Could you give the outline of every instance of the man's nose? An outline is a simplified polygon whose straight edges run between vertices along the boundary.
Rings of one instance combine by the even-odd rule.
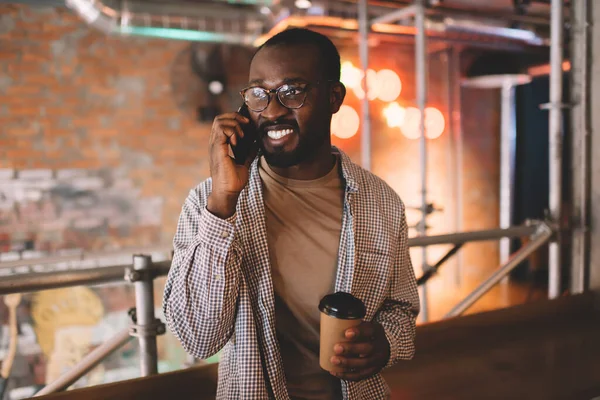
[[[265,119],[271,121],[275,121],[281,118],[289,113],[289,109],[283,106],[276,95],[273,95],[266,109],[262,111],[261,116]]]

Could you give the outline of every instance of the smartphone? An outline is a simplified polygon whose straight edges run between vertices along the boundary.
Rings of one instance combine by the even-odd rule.
[[[241,165],[245,163],[252,148],[256,144],[257,134],[255,126],[251,120],[249,111],[247,106],[244,102],[238,110],[238,113],[246,118],[250,119],[250,122],[246,124],[240,124],[244,133],[244,138],[237,138],[237,143],[235,146],[231,146],[236,164]]]

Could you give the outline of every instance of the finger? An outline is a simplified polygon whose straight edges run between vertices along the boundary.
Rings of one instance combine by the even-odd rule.
[[[238,141],[237,134],[236,130],[230,127],[226,127],[222,129],[222,134],[227,138],[225,139],[226,143],[230,143],[232,146],[236,146]]]
[[[237,121],[233,120],[225,120],[227,121],[218,122],[220,123],[216,124],[214,130],[217,132],[221,131],[227,128],[229,128],[234,129],[239,137],[243,137],[244,135],[243,129]]]
[[[222,121],[231,120],[235,120],[241,123],[247,123],[251,121],[246,117],[236,112],[232,113],[228,113],[222,114],[216,117],[215,120]]]
[[[237,143],[239,131],[233,126],[217,126],[214,130],[211,136],[211,146],[216,146],[220,147],[225,148],[230,144],[236,145]]]
[[[239,136],[243,138],[243,131],[238,121],[234,119],[215,119],[211,131],[211,135],[209,140],[211,145],[216,144],[223,145],[228,142],[223,141],[221,134],[225,128],[231,128],[238,132]]]
[[[331,374],[343,380],[350,381],[358,381],[366,379],[371,377],[377,373],[377,368],[367,368],[369,369],[359,370],[350,372],[339,372],[333,373]]]
[[[355,327],[350,328],[345,331],[345,335],[347,339],[354,341],[369,339],[373,338],[375,332],[374,328],[372,324],[368,322],[363,322],[363,323]]]
[[[374,350],[374,345],[370,342],[363,342],[355,343],[350,342],[346,343],[336,344],[334,347],[334,352],[336,355],[349,356],[355,356],[363,358],[372,354]]]
[[[334,356],[330,359],[332,364],[345,369],[350,370],[352,369],[361,370],[374,367],[376,363],[376,359],[374,357],[360,358],[352,357]]]

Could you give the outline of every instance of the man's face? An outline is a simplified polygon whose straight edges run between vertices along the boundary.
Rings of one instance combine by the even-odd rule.
[[[284,84],[301,89],[307,88],[306,99],[302,107],[295,109],[285,108],[273,92],[267,108],[260,112],[251,111],[251,116],[258,129],[258,141],[268,163],[273,166],[283,168],[292,166],[311,159],[322,146],[330,146],[330,129],[331,117],[339,108],[343,100],[343,96],[339,96],[341,89],[324,78],[322,74],[322,64],[319,59],[317,48],[311,45],[297,45],[293,46],[275,46],[262,48],[255,56],[250,67],[249,86],[257,86],[267,89],[276,89]]]

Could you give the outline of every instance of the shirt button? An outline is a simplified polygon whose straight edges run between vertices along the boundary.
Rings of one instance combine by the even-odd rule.
[[[215,274],[214,277],[216,281],[220,281],[222,279],[222,275],[220,274]]]
[[[224,238],[230,237],[229,236],[229,232],[225,231],[222,231],[221,233],[221,237]]]

